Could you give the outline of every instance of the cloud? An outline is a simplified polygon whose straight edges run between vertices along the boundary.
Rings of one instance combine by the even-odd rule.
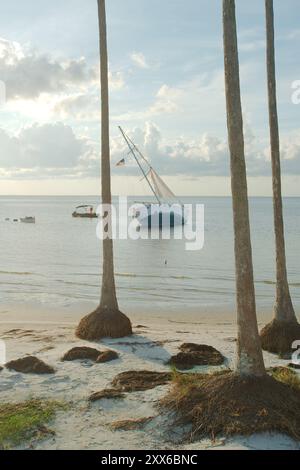
[[[192,122],[193,130],[196,121],[200,126],[204,125],[207,126],[207,122],[212,122],[215,124],[220,118],[225,122],[224,74],[223,70],[217,70],[211,73],[204,73],[200,75],[196,75],[189,79],[181,82],[175,86],[171,86],[166,83],[161,85],[154,96],[153,103],[144,110],[142,115],[140,111],[135,114],[132,112],[127,116],[119,116],[120,120],[124,119],[129,120],[135,117],[140,120],[143,115],[144,121],[154,119],[165,114],[170,116],[175,121],[184,117],[185,123]],[[224,110],[223,114],[217,110]]]
[[[100,119],[100,100],[99,96],[91,94],[76,94],[74,95],[67,96],[58,101],[58,102],[53,109],[53,112],[58,115],[63,119],[68,119],[70,116],[79,120],[91,120]]]
[[[206,126],[208,121],[215,123],[221,117],[225,124],[224,71],[217,70],[216,72],[198,75],[175,86],[171,86],[166,83],[162,84],[154,95],[153,102],[147,108],[136,110],[132,109],[124,114],[112,115],[112,119],[117,122],[140,121],[145,121],[155,119],[159,116],[168,115],[175,120],[184,118],[185,122],[193,120],[192,127],[196,122],[201,124],[201,120],[205,121]],[[217,110],[224,110],[223,114]]]
[[[123,73],[118,71],[116,72],[111,72],[109,69],[109,86],[111,90],[120,90],[124,88],[125,86],[125,81]]]
[[[139,52],[134,52],[130,55],[132,62],[133,60],[134,64],[140,68],[145,69],[149,68],[149,66],[143,53]]]
[[[99,177],[99,145],[83,136],[76,136],[71,127],[61,123],[40,125],[36,124],[23,129],[16,135],[10,135],[4,130],[0,128],[0,178],[5,179],[21,178],[26,179],[37,178],[83,178]],[[227,141],[209,133],[202,133],[193,139],[181,137],[173,141],[164,138],[158,126],[152,122],[147,122],[143,128],[136,127],[128,132],[134,142],[162,176],[179,176],[183,178],[195,178],[201,176],[228,176],[230,172],[230,161]],[[254,135],[250,125],[246,122],[244,127],[247,168],[249,176],[267,176],[271,175],[270,152],[268,143],[262,141]],[[112,172],[116,175],[132,175],[139,176],[139,171],[135,163],[128,155],[128,149],[122,137],[118,136],[111,139]],[[287,135],[282,140],[282,173],[289,175],[300,175],[300,130],[291,135]],[[121,169],[115,167],[114,162],[126,157],[126,166]]]
[[[160,174],[169,176],[174,175],[191,176],[228,174],[228,157],[227,144],[215,137],[205,134],[194,140],[180,138],[173,142],[166,142],[163,138],[158,126],[151,122],[147,122],[144,129],[135,128],[129,133],[132,139]],[[113,147],[113,158],[118,158],[127,154],[127,150],[121,139],[117,139]],[[137,170],[130,165],[127,171],[131,174],[137,174]]]
[[[18,135],[12,136],[0,128],[0,176],[8,178],[27,176],[43,177],[51,175],[56,175],[73,177],[77,175],[87,175],[94,164],[96,160],[94,148],[86,138],[80,138],[75,135],[71,127],[60,123],[55,124],[35,125],[22,129]]]
[[[66,94],[70,99],[82,105],[82,108],[86,105],[90,106],[89,101],[94,101],[93,94],[96,90],[99,96],[99,63],[89,66],[84,57],[77,59],[55,59],[47,55],[40,54],[34,51],[23,48],[20,44],[0,38],[0,80],[6,84],[6,90],[7,100],[19,102],[24,100],[37,102],[40,98],[45,101],[45,97],[52,97],[54,94],[56,98],[62,96],[62,101],[60,109],[63,109]],[[111,90],[121,90],[125,85],[125,81],[122,72],[115,72],[109,71],[109,85]],[[79,92],[81,96],[86,95],[81,101],[77,99]],[[67,98],[66,103],[66,112],[69,105]]]
[[[58,116],[62,119],[74,118],[77,120],[82,120],[91,121],[100,119],[100,109],[101,107],[99,83],[100,85],[100,77],[98,76],[94,87],[90,87],[87,92],[74,93],[60,97],[52,108],[52,113]],[[109,71],[109,86],[111,91],[119,91],[125,87],[125,82],[122,72],[114,72]]]
[[[174,175],[187,176],[228,176],[230,172],[230,159],[227,141],[205,132],[197,138],[193,139],[180,138],[172,142],[168,142],[164,139],[158,126],[151,122],[147,122],[144,129],[135,128],[129,132],[131,138],[161,175],[170,176]],[[254,134],[249,123],[245,122],[244,126],[245,148],[248,176],[267,176],[271,174],[270,153],[268,142],[258,139]],[[300,130],[292,136],[286,136],[282,141],[282,174],[300,174]],[[125,156],[128,150],[120,137],[113,141],[112,150],[113,159],[117,160]],[[130,166],[115,171],[131,174],[137,174],[138,170],[132,164],[131,160],[127,157]]]
[[[179,108],[177,103],[180,97],[182,96],[183,92],[178,88],[173,87],[169,87],[169,86],[165,84],[160,87],[157,93],[155,103],[149,108],[148,113],[149,115],[153,115],[165,113],[172,113],[178,111]]]
[[[283,171],[289,174],[300,174],[300,129],[282,140],[281,148],[282,164]]]
[[[37,98],[43,93],[61,93],[67,90],[71,86],[78,86],[85,85],[92,82],[96,77],[95,69],[88,66],[84,58],[77,59],[63,60],[54,59],[46,55],[38,54],[37,52],[25,50],[17,43],[8,41],[4,39],[0,39],[0,78],[6,85],[7,100],[22,99],[33,99]]]

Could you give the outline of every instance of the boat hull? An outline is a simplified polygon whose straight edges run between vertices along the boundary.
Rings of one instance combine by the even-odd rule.
[[[76,212],[73,212],[72,217],[77,218],[88,218],[93,219],[98,217],[99,216],[95,213],[89,214],[91,213],[80,214]]]
[[[166,228],[173,228],[178,226],[182,226],[186,223],[183,210],[179,205],[176,209],[165,205],[154,208],[151,206],[144,206],[142,210],[137,209],[135,217],[139,222],[142,227],[150,229],[153,228],[157,228],[161,229]],[[144,208],[145,207],[147,208],[146,214]]]

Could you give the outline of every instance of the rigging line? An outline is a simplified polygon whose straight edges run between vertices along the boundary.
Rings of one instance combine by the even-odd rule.
[[[141,181],[143,181],[145,179],[144,175],[140,180]],[[148,174],[149,176],[150,170],[146,173],[148,177]]]
[[[128,140],[140,156],[143,159],[150,169],[153,169],[149,162],[139,149],[129,137],[127,135]]]
[[[161,202],[156,192],[148,178],[148,177],[142,166],[139,161],[132,147],[131,148],[131,144],[134,148],[141,156],[147,163],[150,168],[152,168],[151,167],[147,161],[142,155],[133,143],[125,133],[121,127],[119,125],[119,129],[130,150],[130,152],[133,156],[144,176],[147,181],[150,188],[153,193],[159,204],[161,204]]]
[[[140,156],[146,163],[148,165],[149,169],[149,170],[153,170],[156,174],[156,172],[147,159],[142,153],[139,149],[134,143],[128,136],[126,136],[128,140]],[[181,200],[176,196],[175,198],[182,207],[183,205],[183,204]],[[148,171],[147,175],[149,173]]]

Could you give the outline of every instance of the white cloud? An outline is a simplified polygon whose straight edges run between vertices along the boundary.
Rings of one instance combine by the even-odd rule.
[[[122,72],[113,72],[109,71],[109,86],[111,90],[120,90],[124,88],[125,86],[125,81],[124,76]]]
[[[176,119],[185,116],[185,120],[189,119],[199,123],[201,119],[211,122],[216,122],[216,113],[218,120],[221,115],[225,125],[225,122],[224,74],[223,71],[217,71],[212,74],[204,74],[183,82],[176,86],[170,86],[165,83],[160,86],[154,97],[153,103],[145,109],[135,110],[133,109],[125,114],[116,115],[111,117],[116,121],[121,122],[149,120],[167,114]],[[217,111],[223,109],[223,114]]]
[[[46,55],[36,53],[37,52],[24,49],[18,44],[14,42],[10,42],[4,39],[0,39],[0,78],[6,85],[7,100],[25,99],[29,100],[38,98],[42,93],[61,93],[67,90],[72,86],[80,87],[92,82],[95,78],[95,70],[87,65],[85,58],[65,60],[63,59],[54,59]]]
[[[35,125],[22,129],[17,135],[12,136],[0,128],[0,176],[8,178],[21,177],[49,177],[54,175],[61,176],[67,175],[70,177],[81,174],[88,174],[91,166],[93,166],[95,159],[94,149],[86,138],[80,138],[75,135],[72,128],[61,123],[55,123],[57,124]]]
[[[137,66],[143,69],[145,69],[149,68],[149,66],[143,53],[139,52],[133,52],[130,57],[131,57],[131,59],[134,63]]]
[[[182,91],[179,89],[174,87],[170,87],[165,84],[160,87],[157,93],[155,103],[149,108],[148,112],[149,116],[158,114],[167,113],[172,113],[178,111],[178,106],[177,102],[182,95]]]
[[[56,103],[55,107],[52,110],[53,113],[63,119],[74,118],[77,120],[81,120],[92,121],[100,118],[100,97],[92,93],[88,94],[84,94],[80,93],[64,97]]]
[[[219,139],[208,134],[204,134],[193,140],[180,138],[173,142],[169,142],[164,139],[158,126],[151,122],[146,122],[144,129],[135,128],[129,133],[132,139],[161,175],[188,175],[190,176],[214,174],[227,174],[229,166],[227,144]],[[112,147],[112,156],[116,160],[127,153],[126,146],[121,138],[116,138]],[[131,164],[127,169],[130,174],[136,173],[136,169],[132,170]],[[132,160],[126,159],[130,162]]]
[[[83,136],[76,136],[72,128],[61,123],[40,125],[36,124],[25,128],[15,135],[10,135],[0,128],[0,177],[5,179],[22,178],[22,179],[59,177],[70,178],[85,178],[99,176],[99,146]],[[144,128],[137,127],[128,132],[132,139],[161,175],[170,176],[180,175],[182,177],[227,176],[230,172],[230,162],[227,141],[209,133],[202,133],[192,139],[181,137],[175,140],[166,139],[157,125],[151,122],[147,122]],[[250,127],[246,122],[245,130],[246,156],[248,175],[257,177],[271,174],[269,145],[255,137]],[[300,131],[282,139],[282,173],[289,175],[300,175]],[[112,160],[116,161],[128,154],[128,150],[122,138],[119,136],[111,139],[111,150]],[[122,169],[122,174],[137,175],[138,171],[131,159],[127,157],[128,165]],[[114,174],[119,171],[112,165]]]
[[[18,113],[33,120],[46,121],[52,118],[66,119],[71,118],[87,120],[99,119],[100,111],[99,89],[100,83],[100,76],[99,63],[89,66],[84,58],[76,60],[54,59],[46,55],[39,54],[26,48],[22,48],[20,44],[0,38],[0,80],[4,82],[6,87],[7,102],[4,110],[10,113]],[[111,91],[119,91],[125,87],[125,80],[122,72],[109,70],[109,86]]]
[[[147,122],[144,128],[135,128],[129,132],[132,139],[153,165],[162,175],[201,176],[225,176],[230,174],[230,160],[227,140],[208,133],[204,133],[193,139],[181,137],[174,141],[168,141],[164,139],[158,126],[151,122]],[[247,168],[249,176],[263,176],[271,174],[270,154],[269,145],[255,136],[247,120],[244,125],[245,149]],[[282,174],[300,174],[300,130],[292,136],[286,136],[282,143]],[[118,160],[127,153],[126,146],[120,137],[113,141],[112,154],[114,159]],[[131,165],[122,170],[131,174],[136,172]]]

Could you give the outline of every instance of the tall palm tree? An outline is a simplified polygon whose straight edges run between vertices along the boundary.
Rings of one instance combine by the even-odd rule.
[[[300,420],[300,402],[299,393],[292,387],[277,380],[266,373],[257,325],[250,230],[247,181],[244,146],[243,123],[240,90],[239,66],[235,9],[235,0],[223,0],[224,54],[228,136],[230,152],[235,249],[238,334],[237,365],[233,373],[201,375],[192,380],[187,393],[186,384],[178,381],[164,401],[165,405],[176,414],[175,422],[179,420],[192,426],[191,437],[202,438],[209,436],[256,433],[271,431],[285,432],[293,436]]]
[[[239,65],[235,9],[235,0],[223,0],[224,53],[225,69],[225,80],[227,111],[227,121],[230,153],[231,157],[231,176],[235,245],[236,281],[237,303],[238,340],[237,353],[237,373],[246,376],[265,376],[265,371],[257,323],[251,246],[248,199],[247,182],[244,147],[243,124],[240,90]]]
[[[113,243],[111,235],[112,231],[112,225],[111,214],[109,211],[103,215],[107,221],[107,225],[103,227],[104,234],[103,241],[103,273],[100,305],[96,310],[82,319],[77,328],[76,333],[78,337],[91,340],[106,337],[123,337],[132,334],[132,327],[130,321],[124,314],[119,311],[115,283],[114,272]],[[111,206],[111,184],[110,161],[109,120],[109,101],[108,78],[108,65],[107,42],[106,21],[105,0],[98,0],[99,35],[100,39],[100,66],[101,88],[101,177],[102,205]]]
[[[272,352],[290,352],[293,341],[300,338],[300,327],[297,321],[290,294],[287,276],[284,229],[281,181],[280,146],[277,106],[276,85],[275,47],[274,34],[274,15],[273,0],[265,0],[266,20],[267,50],[267,67],[268,89],[269,113],[270,134],[271,148],[272,174],[274,219],[276,250],[276,299],[274,309],[274,320],[262,330],[261,336],[263,348]]]

